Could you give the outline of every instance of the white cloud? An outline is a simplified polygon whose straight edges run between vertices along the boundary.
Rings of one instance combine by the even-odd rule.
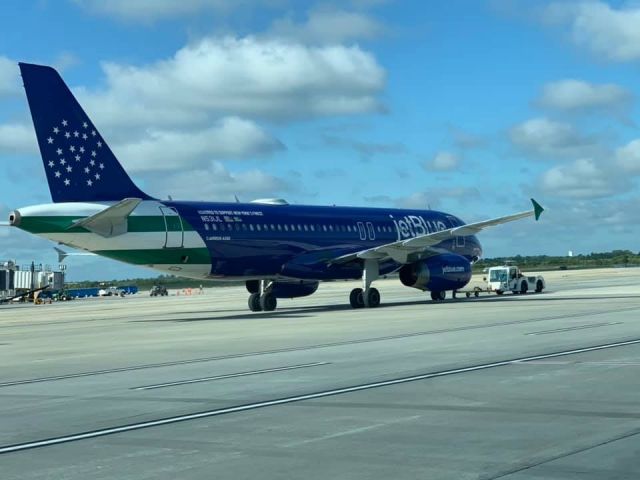
[[[558,166],[550,169],[542,175],[540,183],[543,190],[552,195],[560,197],[579,198],[594,198],[605,197],[625,192],[631,187],[627,178],[616,174],[615,169],[608,168],[606,164],[602,165],[591,159],[585,158],[576,160],[570,164]]]
[[[109,63],[103,65],[106,76],[107,91],[93,97],[93,107],[113,103],[122,110],[116,113],[111,106],[109,120],[128,123],[131,108],[137,118],[148,108],[147,117],[154,115],[154,110],[159,110],[165,118],[181,121],[187,116],[200,121],[206,114],[233,115],[282,119],[331,115],[348,115],[381,111],[383,107],[377,96],[385,86],[385,73],[371,54],[357,47],[332,46],[312,47],[293,42],[273,39],[241,38],[226,37],[222,38],[208,38],[182,48],[171,58],[141,67]]]
[[[38,151],[36,136],[32,126],[18,123],[10,123],[6,124],[0,124],[0,152],[19,154],[21,153],[36,154]]]
[[[448,171],[455,170],[459,166],[460,162],[460,157],[452,152],[442,151],[437,153],[433,159],[425,164],[425,168],[429,170],[440,171]]]
[[[159,130],[149,129],[144,135],[128,143],[114,146],[114,150],[119,157],[126,160],[127,167],[132,171],[147,171],[172,170],[196,167],[204,161],[214,159],[244,158],[265,155],[284,148],[282,144],[264,132],[253,122],[235,117],[229,117],[223,119],[214,126],[200,130],[182,131]]]
[[[566,112],[594,110],[607,111],[619,111],[629,107],[633,99],[631,92],[626,89],[614,84],[594,84],[579,80],[571,79],[566,79],[549,83],[544,86],[537,103],[543,107]]]
[[[396,207],[403,208],[425,209],[430,208],[441,208],[443,201],[452,200],[459,202],[462,201],[466,203],[471,199],[476,199],[480,198],[480,193],[476,187],[454,186],[450,188],[434,188],[421,192],[415,192],[407,196],[396,198],[392,201]]]
[[[568,123],[553,121],[546,118],[534,118],[513,127],[509,133],[511,142],[526,153],[536,156],[564,156],[580,154],[595,148],[596,144],[595,140],[579,133]]]
[[[297,23],[290,17],[276,20],[271,27],[270,34],[280,38],[291,38],[305,42],[340,43],[350,40],[363,39],[371,39],[379,36],[385,32],[385,28],[372,17],[360,12],[353,12],[324,7],[319,9],[312,10],[304,23]]]
[[[566,23],[570,25],[572,38],[575,43],[608,60],[620,62],[632,61],[640,59],[640,8],[636,2],[632,2],[620,8],[615,8],[601,1],[586,1],[584,2],[558,3],[551,4],[547,9],[546,14],[547,19],[560,23]]]
[[[0,97],[16,95],[20,93],[20,80],[18,63],[4,56],[0,56]]]
[[[267,196],[279,196],[294,189],[285,180],[268,174],[256,169],[238,173],[230,172],[220,162],[214,161],[208,167],[179,172],[170,176],[162,175],[157,176],[150,181],[148,193],[164,198],[170,195],[176,200],[180,199],[189,200],[207,200],[232,201],[235,194],[246,200]]]
[[[634,139],[624,146],[620,147],[616,150],[616,158],[618,166],[626,172],[633,174],[640,174],[640,139]]]
[[[359,153],[363,160],[369,160],[375,156],[384,155],[401,155],[406,153],[407,149],[405,145],[400,143],[382,143],[356,140],[356,139],[330,135],[325,135],[323,141],[327,146],[345,148],[351,149]]]
[[[208,10],[223,12],[239,8],[250,8],[256,4],[258,0],[235,0],[231,1],[225,0],[141,0],[73,0],[80,6],[91,12],[128,21],[137,21],[150,22],[163,19],[170,19],[180,16],[192,15]],[[267,5],[275,0],[265,0],[259,3]]]

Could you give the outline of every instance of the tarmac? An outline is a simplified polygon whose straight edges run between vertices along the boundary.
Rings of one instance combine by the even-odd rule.
[[[311,297],[280,301],[276,312],[249,313],[245,289],[238,287],[207,288],[202,294],[150,298],[146,292],[131,297],[79,300],[39,306],[0,305],[0,479],[316,479],[563,479],[640,479],[640,268],[544,273],[548,289],[540,294],[489,296],[432,303],[425,293],[403,287],[396,278],[375,282],[382,295],[381,308],[352,310],[347,297],[355,282],[326,283]]]

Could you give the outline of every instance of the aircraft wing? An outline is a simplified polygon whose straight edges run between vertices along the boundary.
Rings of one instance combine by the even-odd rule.
[[[120,235],[126,233],[127,229],[127,218],[143,199],[137,198],[127,198],[97,213],[74,222],[69,228],[78,227],[82,227],[92,232],[105,237],[111,237]]]
[[[532,210],[522,212],[492,219],[464,225],[395,242],[348,254],[334,259],[329,263],[346,263],[358,259],[370,259],[383,260],[390,258],[401,264],[409,263],[409,257],[413,254],[426,250],[435,245],[452,237],[474,235],[487,228],[533,216],[537,221],[544,210],[535,200],[531,199],[533,206]]]

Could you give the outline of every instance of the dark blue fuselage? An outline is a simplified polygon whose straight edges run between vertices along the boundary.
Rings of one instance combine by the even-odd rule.
[[[437,211],[350,207],[286,205],[255,203],[162,202],[177,211],[202,237],[211,257],[211,278],[271,278],[284,277],[321,280],[360,278],[362,274],[362,263],[358,261],[343,264],[331,263],[336,258],[375,247],[463,225],[460,219],[452,215]],[[481,245],[475,236],[451,238],[425,250],[424,256],[432,256],[441,253],[453,253],[473,262],[482,256]],[[380,264],[380,274],[387,274],[396,270],[402,265],[390,260]]]

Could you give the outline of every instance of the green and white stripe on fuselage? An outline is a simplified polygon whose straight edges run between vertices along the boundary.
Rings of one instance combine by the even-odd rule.
[[[20,218],[16,226],[31,233],[65,245],[131,264],[149,267],[161,271],[199,279],[208,278],[211,268],[211,259],[208,249],[198,232],[174,211],[157,201],[150,200],[141,202],[127,219],[127,233],[110,237],[101,236],[82,227],[73,227],[74,222],[102,211],[117,202],[75,203],[58,203],[37,205],[21,208],[16,211]]]

